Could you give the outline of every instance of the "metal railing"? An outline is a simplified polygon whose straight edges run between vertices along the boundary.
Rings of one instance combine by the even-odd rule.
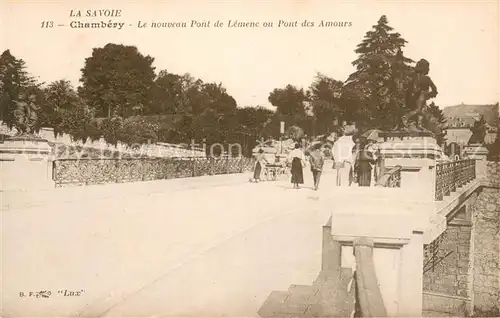
[[[435,199],[440,202],[446,196],[450,195],[450,193],[455,191],[469,182],[476,178],[475,163],[475,159],[466,159],[436,164],[436,170]]]
[[[110,183],[130,182],[193,177],[208,175],[215,175],[247,172],[253,170],[254,159],[241,157],[237,158],[198,158],[188,157],[186,158],[149,158],[105,159],[60,159],[53,161],[53,167],[52,176],[56,186],[71,185],[84,185]]]

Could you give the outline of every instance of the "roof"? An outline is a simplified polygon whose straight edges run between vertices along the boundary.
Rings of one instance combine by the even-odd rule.
[[[444,108],[443,111],[444,116],[447,118],[447,123],[448,127],[472,127],[475,121],[475,117],[479,115],[483,115],[485,120],[490,126],[494,127],[498,127],[499,121],[499,107],[498,103],[491,105],[467,105],[463,104],[454,106],[449,106]]]

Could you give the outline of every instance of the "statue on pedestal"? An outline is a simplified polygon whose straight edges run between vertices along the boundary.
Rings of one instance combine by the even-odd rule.
[[[38,108],[35,103],[35,94],[20,93],[19,101],[15,101],[16,105],[16,109],[14,111],[14,115],[15,119],[14,126],[18,132],[18,136],[34,136],[36,130],[36,126],[38,121],[38,117],[36,112]]]
[[[487,132],[489,128],[489,127],[485,120],[483,115],[481,115],[479,119],[475,121],[474,125],[471,129],[472,135],[468,141],[468,145],[475,144],[479,144],[484,145]]]
[[[435,85],[428,75],[430,68],[430,64],[426,59],[422,59],[416,64],[410,87],[406,93],[406,104],[412,110],[402,117],[402,125],[404,129],[408,129],[416,131],[426,131],[422,124],[427,106],[426,104],[427,100],[436,97],[438,93]],[[410,124],[410,120],[416,117],[416,119]]]

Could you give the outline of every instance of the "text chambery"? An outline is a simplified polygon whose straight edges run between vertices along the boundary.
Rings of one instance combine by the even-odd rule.
[[[101,28],[116,29],[121,30],[125,24],[124,22],[115,22],[112,20],[107,20],[109,21],[89,22],[75,21],[71,21],[69,25],[72,28]]]

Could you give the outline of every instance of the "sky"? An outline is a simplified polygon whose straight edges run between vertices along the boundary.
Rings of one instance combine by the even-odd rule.
[[[430,75],[438,88],[439,94],[435,101],[440,107],[461,104],[479,104],[496,103],[500,98],[499,30],[500,0],[449,1],[375,1],[371,0],[351,1],[320,0],[298,1],[200,1],[149,0],[137,1],[56,1],[0,0],[0,42],[0,50],[9,49],[14,56],[25,60],[29,72],[45,83],[67,78],[76,88],[86,58],[91,56],[93,48],[115,43],[137,46],[140,52],[155,58],[154,64],[157,72],[164,69],[177,74],[189,73],[205,82],[220,82],[236,100],[239,106],[269,106],[268,97],[272,90],[290,84],[307,89],[318,72],[343,82],[354,70],[351,62],[356,59],[355,48],[382,15],[386,15],[390,25],[408,41],[403,53],[414,60],[425,58],[431,63]],[[122,29],[89,29],[69,27],[70,21],[85,22],[113,21],[126,23]],[[187,22],[190,26],[191,20],[211,21],[212,28],[152,28],[151,22]],[[70,11],[103,10],[121,10],[121,17],[70,17]],[[228,20],[274,22],[274,27],[242,28],[227,28]],[[320,20],[352,23],[351,27],[317,27]],[[279,20],[298,23],[298,27],[278,27]],[[42,21],[54,21],[54,28],[41,28]],[[315,27],[299,27],[304,20],[316,23]],[[224,27],[212,27],[217,19],[224,23]],[[148,23],[146,28],[138,28],[139,23]]]

